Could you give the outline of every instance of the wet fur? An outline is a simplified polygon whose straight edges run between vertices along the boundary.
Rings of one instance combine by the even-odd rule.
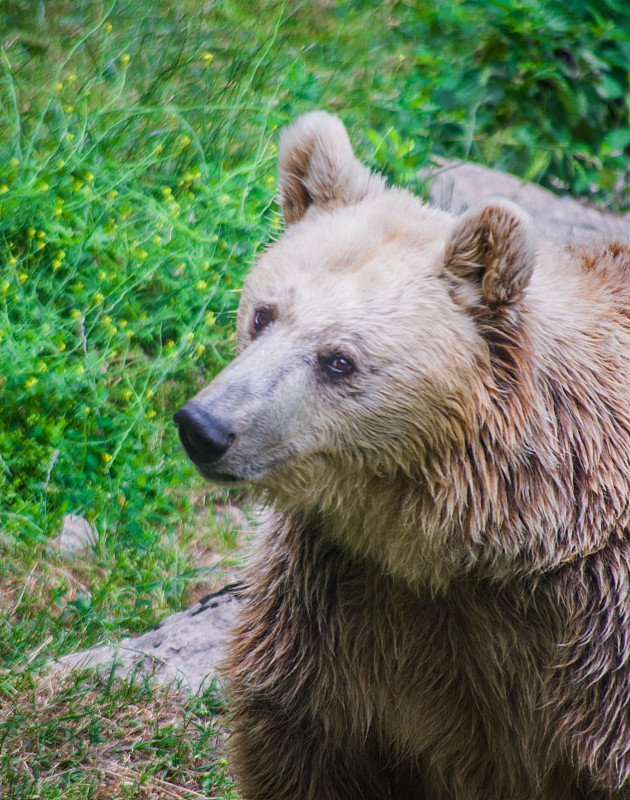
[[[226,667],[232,704],[231,758],[244,800],[594,800],[630,798],[630,538],[628,534],[630,511],[630,250],[621,243],[554,244],[550,256],[538,253],[527,217],[510,204],[500,202],[466,214],[445,233],[440,281],[446,286],[454,325],[474,324],[472,363],[437,384],[400,400],[401,434],[376,446],[360,442],[364,430],[350,420],[337,449],[292,458],[289,469],[275,468],[255,485],[275,510],[256,546],[247,574],[250,591]],[[280,193],[289,222],[306,226],[308,218],[383,193],[382,184],[354,168],[337,120],[310,115],[285,134]],[[241,314],[241,332],[255,291],[246,288]],[[345,152],[341,178],[327,147]],[[313,151],[318,156],[317,181],[311,182]]]

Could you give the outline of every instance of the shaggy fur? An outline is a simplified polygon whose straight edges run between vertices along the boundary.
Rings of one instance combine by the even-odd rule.
[[[340,120],[320,112],[302,117],[281,137],[280,195],[288,229],[255,266],[243,292],[239,316],[239,357],[190,403],[233,433],[233,444],[218,460],[194,457],[201,472],[213,481],[249,481],[276,510],[258,540],[247,574],[250,591],[226,667],[232,704],[232,760],[244,800],[588,800],[630,798],[630,347],[630,248],[616,242],[538,243],[530,219],[514,205],[498,201],[455,218],[397,189],[387,189],[355,159]],[[327,366],[339,355],[354,367],[342,376]]]

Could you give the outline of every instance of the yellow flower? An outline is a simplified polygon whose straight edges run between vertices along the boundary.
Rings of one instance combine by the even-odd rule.
[[[211,241],[216,243],[218,241],[218,237],[219,238],[217,234],[215,234],[211,237]]]
[[[78,281],[74,283],[72,287],[74,291],[75,291],[79,292],[83,290],[84,286],[82,282]]]
[[[151,419],[152,418],[156,416],[156,411],[153,409],[148,409],[146,413],[147,418]]]
[[[70,315],[73,319],[77,319],[82,316],[82,315],[80,310],[75,308],[71,311]]]
[[[94,176],[92,172],[88,171],[85,174],[85,178],[88,182],[92,182],[94,180]]]
[[[9,191],[9,187],[5,184],[1,184],[3,185],[0,185],[0,193],[6,193]]]
[[[65,259],[66,255],[65,251],[63,250],[59,250],[57,253],[57,258],[61,260]]]
[[[11,284],[6,280],[4,280],[1,285],[2,292],[5,293],[7,292],[10,287]]]
[[[108,22],[102,27],[104,27],[104,31],[109,34],[112,30],[112,24]]]
[[[23,272],[19,272],[21,273],[18,273],[18,276],[20,283],[24,283],[28,278],[29,277],[27,273]]]
[[[112,320],[111,316],[107,315],[103,317],[103,322],[107,325],[109,325],[112,321]]]
[[[98,273],[98,276],[99,280],[103,281],[106,279],[107,275],[107,274],[104,270],[100,270]]]
[[[91,410],[89,406],[84,406],[82,410],[84,415],[87,416],[91,413]]]
[[[202,344],[198,344],[196,347],[194,352],[196,357],[200,357],[203,353],[205,350],[205,346]]]
[[[10,166],[15,168],[16,167],[20,164],[20,160],[18,158],[14,157],[9,161]]]
[[[133,393],[131,389],[126,389],[122,391],[121,395],[124,401],[129,401]]]
[[[29,227],[27,230],[27,236],[30,238],[34,237],[36,234],[36,229],[32,227]]]
[[[67,76],[66,80],[70,83],[74,83],[76,81],[77,77],[77,75],[73,73],[71,73]]]
[[[32,376],[25,381],[24,388],[28,389],[32,387],[38,383],[38,379],[36,377]]]
[[[67,138],[71,143],[75,137],[76,136],[72,133],[68,132],[66,135]]]
[[[64,111],[67,113],[71,113],[74,111],[74,107],[72,105],[68,104],[65,106],[64,107]]]
[[[17,262],[17,260],[14,256],[10,256],[8,260],[9,265],[14,266]]]
[[[63,352],[66,348],[66,344],[63,342],[62,342],[58,345],[58,349]]]
[[[163,146],[161,143],[156,146],[154,153],[159,155],[163,150]]]
[[[46,232],[43,230],[41,229],[37,231],[37,234],[38,238],[42,239],[46,237]]]
[[[213,59],[213,54],[207,51],[202,54],[202,56],[203,60],[209,64]]]
[[[109,334],[113,336],[117,331],[117,327],[113,325],[108,326],[108,330]],[[114,355],[113,351],[112,353],[112,357]]]
[[[126,319],[121,319],[120,318],[119,323],[120,328],[124,328],[127,326],[128,322]]]
[[[171,349],[174,345],[174,341],[171,339],[170,339],[166,341],[164,346],[165,350],[167,350]]]
[[[205,318],[207,325],[211,326],[215,324],[216,319],[214,314],[211,310],[205,313]]]
[[[56,89],[59,91],[61,91],[63,88],[63,84],[62,82],[58,82],[56,85]]]
[[[43,241],[39,241],[38,244],[38,250],[41,250],[45,248],[46,247],[46,243]]]
[[[112,200],[116,198],[118,195],[118,191],[114,189],[111,190],[106,193],[106,197],[108,200]]]
[[[64,165],[65,167],[65,161],[63,158],[59,158],[56,162],[56,166],[61,169]],[[56,202],[60,202],[63,203],[63,200],[59,200]]]
[[[55,216],[59,216],[63,213],[63,209],[59,206],[56,206],[53,213],[54,213]]]
[[[125,332],[126,337],[130,340],[133,336],[133,330],[129,329],[128,328]]]
[[[172,189],[169,187],[167,186],[162,188],[162,192],[165,197],[170,197],[171,193],[172,195]]]
[[[158,235],[154,235],[152,238],[153,243],[157,245],[161,244],[162,240],[160,236]]]
[[[203,290],[207,287],[207,283],[203,280],[199,280],[196,284],[196,288],[199,290]]]
[[[78,191],[83,186],[83,182],[82,182],[75,178],[73,178],[72,181],[72,188],[74,191]]]
[[[38,370],[40,373],[44,373],[47,372],[48,368],[44,361],[39,364]]]
[[[93,299],[95,303],[100,304],[104,299],[104,295],[99,291],[98,291],[94,294]]]
[[[141,248],[138,251],[138,257],[142,260],[147,259],[148,255],[147,251]]]
[[[182,135],[180,138],[180,142],[182,146],[186,146],[191,143],[191,138],[187,135]]]
[[[154,396],[154,391],[151,389],[147,389],[146,394],[145,392],[145,397],[150,399],[150,398]]]
[[[102,453],[102,458],[103,462],[107,465],[108,464],[112,461],[113,457],[111,454],[107,453]]]
[[[129,63],[130,59],[130,55],[126,53],[122,53],[120,57],[120,62],[125,65]]]
[[[85,369],[82,364],[77,367],[77,373],[79,374],[83,374],[85,373]]]
[[[53,271],[56,271],[61,267],[62,263],[59,259],[55,259],[52,261],[52,265]]]
[[[204,271],[208,271],[210,268],[210,264],[209,262],[205,262],[202,264],[202,268]]]
[[[193,340],[194,338],[194,333],[192,332],[188,332],[188,333],[186,336],[186,337],[189,342]]]

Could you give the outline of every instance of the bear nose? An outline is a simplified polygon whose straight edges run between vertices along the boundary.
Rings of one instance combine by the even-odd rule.
[[[190,401],[175,413],[173,419],[178,426],[180,439],[189,457],[196,463],[211,463],[221,458],[229,448],[234,440],[235,434],[210,412],[204,409],[194,402]]]

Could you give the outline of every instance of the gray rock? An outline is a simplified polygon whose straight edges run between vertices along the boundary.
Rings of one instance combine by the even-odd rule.
[[[96,531],[90,522],[80,515],[70,514],[66,514],[63,519],[61,530],[58,536],[50,542],[50,547],[59,550],[62,555],[68,557],[94,549],[96,542],[97,535]]]
[[[440,207],[457,213],[493,198],[504,197],[518,204],[533,217],[541,234],[553,237],[581,237],[597,234],[612,237],[630,238],[630,214],[617,214],[601,211],[567,196],[559,196],[541,187],[500,171],[473,163],[434,158],[436,165],[423,171],[422,177],[428,181],[430,201]]]
[[[125,639],[113,645],[103,645],[62,657],[57,663],[58,668],[76,668],[93,667],[108,674],[114,664],[118,673],[125,676],[134,673],[150,675],[162,684],[177,683],[183,690],[194,693],[217,676],[217,668],[224,656],[228,635],[242,601],[238,595],[239,585],[233,584],[218,592],[207,596],[191,608],[171,615],[142,635]]]

